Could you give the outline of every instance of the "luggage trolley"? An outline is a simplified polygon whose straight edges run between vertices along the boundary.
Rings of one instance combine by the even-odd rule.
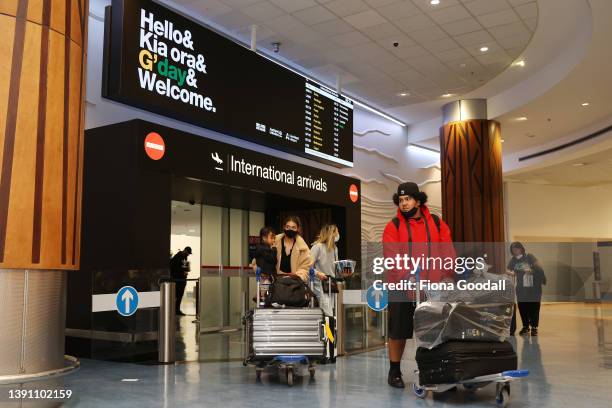
[[[285,377],[288,385],[293,386],[295,376],[302,375],[306,366],[312,380],[315,376],[315,361],[323,358],[325,342],[328,340],[325,331],[323,314],[318,308],[314,309],[314,298],[308,308],[299,308],[261,309],[260,291],[261,269],[257,267],[256,274],[257,290],[256,297],[257,309],[244,317],[246,339],[243,365],[255,365],[257,380],[261,379],[262,372],[268,367],[277,367]],[[264,331],[261,349],[259,353],[255,350],[255,325]],[[312,288],[316,272],[311,267],[310,274],[310,287]],[[285,353],[274,354],[280,349]],[[275,328],[281,330],[277,333],[273,332]],[[260,316],[262,320],[257,320]]]
[[[482,388],[492,383],[496,383],[495,403],[501,407],[507,407],[510,401],[510,382],[529,376],[529,370],[511,370],[493,374],[476,377],[449,384],[433,384],[421,385],[419,379],[419,369],[414,371],[414,380],[412,386],[413,391],[416,397],[423,399],[427,397],[428,393],[440,393],[445,392],[460,385],[468,392],[473,393],[480,388]],[[416,298],[417,307],[420,303],[419,278],[419,270],[416,271],[415,278],[417,283]]]

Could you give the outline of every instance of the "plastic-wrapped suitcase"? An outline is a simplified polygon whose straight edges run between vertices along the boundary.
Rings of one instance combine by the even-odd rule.
[[[489,341],[498,342],[506,340],[509,334],[512,312],[512,304],[479,304],[431,302],[424,302],[419,305],[415,311],[414,318],[415,335],[417,340],[417,345],[421,347],[432,348],[444,342],[458,340],[480,341],[484,342]]]
[[[419,347],[416,352],[416,359],[419,371],[419,381],[420,385],[456,383],[476,377],[508,371],[517,369],[517,356],[511,344],[507,342],[486,342],[450,341],[431,349]]]
[[[314,360],[320,360],[324,358],[325,344],[326,340],[324,330],[324,317],[321,309],[282,308],[284,309],[255,309],[247,314],[246,324],[247,334],[248,361],[267,361],[278,355],[291,356],[305,356]]]

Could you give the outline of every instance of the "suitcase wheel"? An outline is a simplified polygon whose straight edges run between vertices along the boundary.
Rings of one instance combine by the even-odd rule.
[[[312,379],[314,379],[315,375],[315,367],[313,366],[314,367],[309,367],[309,372],[311,380]]]
[[[510,388],[509,384],[505,384],[501,386],[499,385],[497,386],[498,390],[496,394],[496,402],[499,407],[503,407],[504,408],[508,406],[510,399]]]
[[[469,393],[473,393],[476,391],[477,387],[474,383],[466,383],[462,384],[463,388]]]
[[[286,372],[287,379],[287,383],[289,386],[293,386],[294,380],[294,372],[293,367],[287,367]]]
[[[421,387],[415,383],[412,384],[413,391],[416,397],[422,399],[426,398],[427,394],[427,390],[423,387]]]

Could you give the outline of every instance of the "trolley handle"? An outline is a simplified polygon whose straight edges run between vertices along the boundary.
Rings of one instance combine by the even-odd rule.
[[[501,374],[504,376],[515,378],[519,378],[526,377],[530,374],[529,370],[511,370],[509,371],[505,371]]]
[[[261,267],[257,267],[256,270],[256,308],[260,309],[260,289],[261,271]]]

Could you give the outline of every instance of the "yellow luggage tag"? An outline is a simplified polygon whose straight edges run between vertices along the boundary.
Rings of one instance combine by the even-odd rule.
[[[325,325],[325,329],[326,337],[333,343],[335,342],[333,334],[330,327],[326,321]]]

